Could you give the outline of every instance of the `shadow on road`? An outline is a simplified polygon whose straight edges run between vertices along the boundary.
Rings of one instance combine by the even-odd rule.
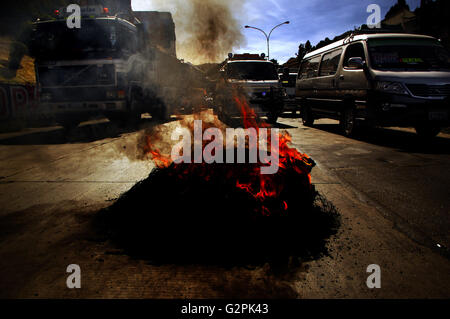
[[[293,129],[297,128],[297,127],[281,123],[278,122],[274,124],[273,123],[272,127],[282,129]]]
[[[61,127],[44,128],[36,129],[29,131],[18,132],[18,134],[8,134],[13,136],[0,138],[0,145],[49,145],[71,143],[88,143],[107,138],[113,138],[118,137],[122,134],[129,133],[142,129],[151,127],[165,123],[160,121],[148,118],[143,118],[138,124],[133,127],[129,127],[121,128],[111,122],[107,121],[93,123],[83,124],[69,131]],[[172,118],[170,121],[177,120]]]
[[[361,141],[376,145],[398,149],[404,152],[408,152],[428,154],[450,154],[450,139],[439,136],[429,140],[422,140],[415,132],[411,132],[389,128],[368,128],[362,130],[356,134],[351,138]],[[342,136],[339,125],[333,124],[315,124],[314,128],[338,135]]]
[[[224,122],[223,123],[232,128],[244,128],[245,126],[242,118],[239,118],[235,117],[237,118],[220,119]],[[297,127],[282,123],[276,122],[278,123],[270,124],[268,125],[275,128],[284,129],[293,129],[297,128]],[[258,127],[263,127],[267,124],[267,120],[263,118],[258,118],[256,122],[261,123]]]

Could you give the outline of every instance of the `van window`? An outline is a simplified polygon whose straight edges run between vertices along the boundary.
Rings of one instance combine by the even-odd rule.
[[[320,66],[319,76],[323,76],[332,75],[336,74],[338,67],[340,59],[342,53],[342,49],[341,49],[330,52],[324,55]]]
[[[299,79],[306,78],[306,71],[307,63],[310,61],[304,60],[301,64],[299,69],[298,76],[297,78]]]
[[[320,60],[320,56],[316,56],[318,57],[311,58],[302,62],[299,72],[298,78],[301,79],[316,77],[318,74],[318,69]]]
[[[352,44],[347,47],[343,63],[344,67],[348,67],[348,60],[353,57],[360,57],[364,60],[362,61],[366,61],[365,53],[364,51],[364,47],[362,43],[354,43],[356,44]]]
[[[450,69],[450,55],[445,49],[437,40],[425,38],[378,38],[368,40],[368,47],[371,66],[375,69],[406,70],[437,70]]]

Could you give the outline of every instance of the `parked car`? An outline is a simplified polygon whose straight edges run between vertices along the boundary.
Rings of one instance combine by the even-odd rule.
[[[307,54],[303,59],[299,69],[296,84],[296,98],[301,107],[301,112],[304,125],[311,126],[317,118],[330,118],[339,120],[344,135],[352,135],[358,126],[363,125],[414,127],[419,135],[426,137],[436,136],[442,128],[449,126],[450,88],[450,55],[437,39],[428,36],[398,33],[375,33],[353,35]]]

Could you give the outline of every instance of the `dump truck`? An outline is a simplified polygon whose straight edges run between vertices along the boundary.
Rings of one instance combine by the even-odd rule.
[[[204,92],[201,88],[191,89],[196,86],[201,86],[202,76],[192,70],[192,66],[177,59],[175,44],[175,26],[170,12],[143,11],[134,13],[129,5],[129,9],[115,12],[101,5],[81,7],[81,19],[80,28],[69,28],[67,22],[69,14],[65,8],[55,10],[55,17],[50,20],[34,22],[30,50],[35,60],[35,66],[41,109],[66,128],[72,128],[91,117],[101,115],[120,125],[136,124],[144,113],[150,113],[154,118],[165,119],[182,108],[189,109],[188,103],[200,103],[191,98],[186,101],[186,97]],[[181,105],[184,100],[186,105]]]

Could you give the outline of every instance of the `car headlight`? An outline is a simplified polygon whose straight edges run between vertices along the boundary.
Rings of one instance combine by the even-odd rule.
[[[409,94],[407,90],[403,84],[399,82],[377,82],[376,85],[376,89],[383,92],[397,94],[407,95]]]

